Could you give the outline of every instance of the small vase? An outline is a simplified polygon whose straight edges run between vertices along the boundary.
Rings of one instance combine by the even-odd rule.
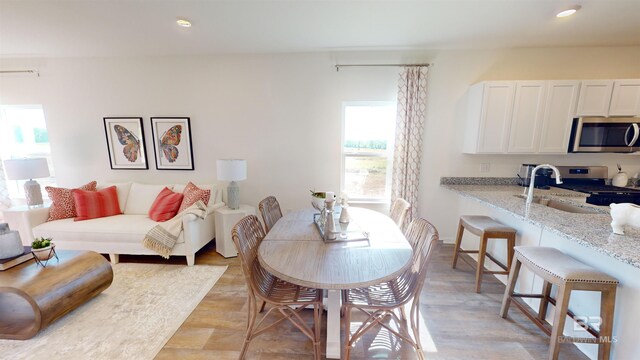
[[[54,256],[54,250],[55,246],[56,245],[52,244],[51,245],[45,248],[36,249],[32,249],[32,251],[34,255],[38,260],[43,261],[49,260],[50,258]]]

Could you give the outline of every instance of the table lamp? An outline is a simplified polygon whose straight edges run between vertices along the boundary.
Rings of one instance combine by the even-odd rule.
[[[221,181],[231,181],[227,188],[227,204],[229,208],[235,210],[239,209],[239,187],[236,181],[241,181],[246,179],[247,173],[247,167],[246,160],[242,159],[219,159],[217,162],[217,178]]]
[[[25,158],[23,159],[10,159],[4,161],[4,167],[6,174],[8,180],[29,180],[24,183],[24,190],[28,207],[29,206],[43,205],[43,202],[40,184],[33,180],[35,178],[44,178],[50,176],[49,170],[46,158]]]

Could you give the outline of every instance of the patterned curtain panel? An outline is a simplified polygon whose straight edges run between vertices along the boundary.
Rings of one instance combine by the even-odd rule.
[[[411,204],[412,208],[408,215],[407,223],[411,221],[417,213],[417,208],[423,133],[427,91],[427,67],[405,67],[400,75],[398,93],[396,131],[392,179],[391,198],[392,202],[397,198],[403,198]]]

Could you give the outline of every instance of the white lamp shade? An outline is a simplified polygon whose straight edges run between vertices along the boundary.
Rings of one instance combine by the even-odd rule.
[[[46,158],[32,158],[24,159],[10,159],[4,161],[4,167],[6,174],[8,180],[22,180],[49,177],[50,175]]]
[[[218,180],[223,181],[239,181],[247,179],[247,165],[246,160],[242,159],[221,159],[217,161],[217,176]]]

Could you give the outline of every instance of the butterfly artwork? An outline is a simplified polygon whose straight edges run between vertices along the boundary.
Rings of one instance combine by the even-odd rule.
[[[159,146],[164,156],[170,163],[174,163],[177,159],[179,155],[179,151],[177,147],[180,143],[182,130],[182,125],[178,124],[178,125],[173,126],[163,133],[159,141]]]
[[[137,160],[140,153],[140,140],[133,133],[123,126],[119,125],[114,125],[114,129],[117,135],[118,140],[123,147],[123,153],[126,159],[130,162],[135,163]]]
[[[194,170],[193,150],[192,145],[190,119],[189,117],[151,117],[151,125],[154,142],[156,165],[157,170]]]
[[[144,131],[141,117],[103,117],[104,125],[111,169],[148,169],[147,157],[145,149],[144,138]]]

